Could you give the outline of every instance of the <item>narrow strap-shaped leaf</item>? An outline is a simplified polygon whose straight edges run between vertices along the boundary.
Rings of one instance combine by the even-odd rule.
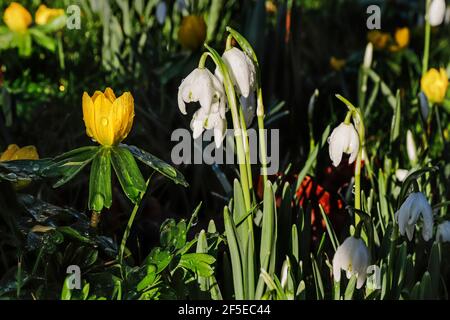
[[[242,268],[238,245],[236,237],[236,229],[233,221],[231,217],[227,206],[224,209],[224,218],[225,232],[229,249],[231,261],[232,269],[233,281],[234,287],[235,299],[240,300],[244,299],[244,285],[242,273]]]
[[[274,238],[274,222],[275,218],[274,207],[274,196],[272,188],[272,183],[268,180],[265,186],[263,205],[263,216],[261,238],[261,244],[259,258],[260,256],[260,266],[261,270],[268,270],[270,258],[272,253],[273,245],[272,247],[272,242]],[[264,289],[264,281],[261,276],[258,281],[256,291],[255,298],[260,299],[263,293]]]

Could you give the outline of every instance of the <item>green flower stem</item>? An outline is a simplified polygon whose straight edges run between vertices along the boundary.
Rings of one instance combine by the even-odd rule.
[[[202,69],[206,68],[205,67],[206,60],[210,54],[207,52],[205,52],[205,54],[204,52],[200,58],[198,66],[198,68]]]
[[[205,46],[209,52],[208,54],[213,60],[217,67],[221,70],[223,77],[223,81],[229,107],[231,111],[238,159],[241,183],[244,195],[244,201],[247,212],[250,212],[251,207],[250,188],[248,182],[248,178],[245,154],[242,137],[242,130],[240,124],[238,108],[234,87],[229,74],[227,66],[223,62],[217,51],[210,47],[209,45],[205,44]],[[249,215],[249,225],[253,229],[252,220],[253,215]]]
[[[355,175],[354,173],[355,179],[355,198],[354,205],[355,209],[361,210],[361,178],[360,180],[361,172],[362,151],[363,150],[361,146],[360,148],[357,157],[356,161],[355,170]],[[358,214],[356,214],[355,217],[355,225],[359,224],[360,218]]]
[[[134,222],[137,213],[143,198],[147,190],[149,182],[150,182],[151,176],[150,176],[147,181],[146,183],[146,187],[144,191],[140,193],[139,199],[135,205],[129,219],[125,230],[122,239],[120,246],[118,257],[119,264],[122,265],[123,263],[123,258],[127,240],[129,236],[131,228]]]
[[[425,17],[425,28],[424,47],[424,51],[422,63],[422,75],[424,75],[428,69],[429,54],[430,44],[431,27],[429,23],[429,12],[430,0],[426,0]]]
[[[248,135],[242,108],[239,108],[239,113],[242,131],[243,144],[245,153],[246,164],[248,183],[250,189],[250,193],[252,196],[253,192],[253,181],[251,168],[251,164],[250,149]]]
[[[233,36],[230,34],[229,34],[226,41],[226,47],[225,51],[226,51],[232,48],[232,42]]]
[[[352,113],[351,111],[348,111],[344,120],[344,124],[349,125],[351,123]]]
[[[354,176],[355,180],[355,195],[354,206],[356,210],[361,210],[361,178],[360,180],[361,172],[361,164],[363,152],[365,145],[365,128],[362,114],[360,109],[355,107],[350,101],[340,95],[335,96],[344,103],[348,108],[358,132],[360,143],[356,161]],[[357,226],[360,220],[359,214],[355,214],[355,226]],[[346,118],[350,115],[347,113],[345,121],[350,121]]]
[[[265,186],[268,179],[267,176],[267,155],[265,135],[264,120],[264,116],[265,116],[263,100],[262,95],[262,90],[259,84],[259,80],[258,79],[257,106],[257,110],[258,130],[260,147],[260,151],[262,171],[264,186]],[[258,72],[259,75],[259,69]]]

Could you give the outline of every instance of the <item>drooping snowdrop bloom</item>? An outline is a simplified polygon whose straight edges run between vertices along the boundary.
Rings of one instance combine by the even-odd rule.
[[[214,129],[215,141],[217,148],[221,145],[226,127],[226,119],[225,115],[226,111],[225,96],[222,83],[206,68],[197,68],[190,73],[182,82],[178,91],[178,105],[181,112],[186,115],[186,103],[199,102],[201,107],[194,115],[190,125],[193,132],[194,139],[201,135],[204,129]]]
[[[165,2],[163,1],[161,2],[159,2],[156,8],[156,18],[159,24],[162,25],[164,24],[167,12],[167,6]]]
[[[444,21],[446,8],[445,0],[432,0],[429,7],[428,14],[428,20],[431,26],[436,26],[440,25]]]
[[[437,230],[436,236],[436,240],[440,242],[450,242],[450,221],[446,221],[438,225]]]
[[[368,42],[368,43],[365,50],[363,62],[363,66],[366,68],[370,68],[372,64],[373,56],[373,44],[370,42]]]
[[[341,269],[345,271],[348,279],[353,275],[357,275],[357,289],[361,288],[365,281],[367,276],[367,267],[369,266],[370,260],[369,251],[363,240],[350,236],[338,247],[333,258],[332,265],[333,263],[333,270],[334,280],[339,283],[341,275]]]
[[[411,165],[413,165],[414,166],[417,162],[418,161],[417,154],[417,150],[413,135],[411,131],[412,130],[407,130],[407,151],[408,157],[410,161]]]
[[[399,210],[395,214],[395,219],[398,224],[400,233],[402,235],[406,234],[409,241],[411,241],[413,237],[416,224],[421,214],[423,221],[422,235],[425,241],[431,240],[433,229],[433,216],[432,209],[423,193],[419,192],[415,192],[410,194],[401,206]]]
[[[400,168],[395,171],[395,175],[398,180],[398,181],[403,182],[405,180],[409,173],[409,171],[405,169],[400,169]]]
[[[329,154],[334,166],[336,167],[341,163],[343,153],[350,154],[349,163],[351,163],[356,159],[359,148],[359,137],[357,132],[352,123],[347,124],[343,122],[337,127],[333,131],[328,139],[329,147]]]
[[[199,102],[201,107],[209,112],[213,103],[219,101],[219,108],[225,108],[224,91],[222,83],[206,68],[196,68],[183,80],[178,89],[178,104],[180,111],[184,114],[186,114],[186,107],[185,103]]]
[[[193,138],[196,139],[200,136],[205,129],[209,130],[210,129],[214,129],[214,138],[216,149],[220,147],[224,138],[226,130],[226,120],[225,116],[224,111],[219,108],[219,102],[215,102],[212,106],[208,114],[203,108],[198,109],[194,114],[190,125],[193,132]]]
[[[236,88],[237,93],[242,96],[247,97],[255,90],[256,80],[256,72],[255,67],[251,59],[241,50],[235,47],[226,50],[222,56],[223,59],[228,68],[230,75],[232,81]],[[215,73],[220,80],[223,80],[223,76],[217,67]]]

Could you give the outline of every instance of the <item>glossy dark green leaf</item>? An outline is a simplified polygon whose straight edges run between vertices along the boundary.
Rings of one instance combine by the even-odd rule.
[[[121,147],[113,147],[111,150],[111,160],[114,170],[123,190],[129,199],[135,204],[140,198],[140,194],[146,190],[146,184],[144,179],[139,169],[133,156],[129,150],[125,148]]]
[[[174,219],[168,219],[161,224],[160,233],[160,241],[162,246],[169,249],[180,249],[186,244],[186,240],[187,228],[185,220],[183,218],[180,222],[176,223]]]
[[[56,188],[61,186],[73,179],[85,166],[91,162],[101,149],[101,147],[97,146],[88,146],[75,149],[58,156],[53,159],[53,163],[43,170],[43,176],[53,178],[58,178],[58,180],[54,183],[53,187]]]
[[[97,153],[93,161],[91,168],[90,178],[89,185],[89,209],[98,212],[102,212],[103,207],[110,208],[112,201],[111,175],[110,152],[110,148],[102,148],[99,153]]]
[[[170,165],[160,159],[149,153],[135,146],[126,145],[121,143],[120,146],[128,149],[138,160],[151,167],[158,172],[167,177],[176,183],[187,187],[188,185],[183,175],[176,169]]]
[[[45,177],[44,170],[53,163],[51,159],[41,159],[39,160],[16,160],[12,161],[0,162],[0,179],[9,181],[13,182],[17,182],[21,180],[37,180],[41,179]]]

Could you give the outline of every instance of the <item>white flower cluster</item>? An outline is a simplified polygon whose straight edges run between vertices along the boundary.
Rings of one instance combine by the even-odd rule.
[[[194,70],[184,79],[179,87],[178,94],[178,105],[181,112],[186,115],[186,107],[185,103],[200,102],[200,107],[194,114],[190,125],[193,132],[193,138],[196,139],[206,130],[213,129],[216,148],[220,147],[224,138],[227,127],[226,116],[227,107],[226,102],[226,95],[223,83],[223,76],[218,68],[213,75],[208,69],[199,67]],[[255,112],[255,90],[256,74],[255,67],[252,61],[244,52],[234,47],[225,51],[222,58],[230,73],[230,77],[235,87],[243,108],[246,124],[250,125]]]

